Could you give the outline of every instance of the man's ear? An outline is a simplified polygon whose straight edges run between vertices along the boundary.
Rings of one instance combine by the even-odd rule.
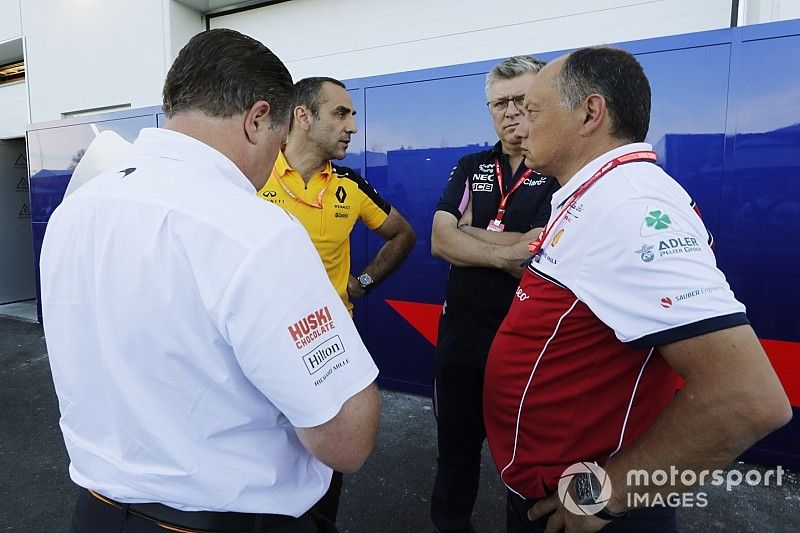
[[[592,135],[605,121],[608,116],[605,99],[602,95],[596,94],[591,94],[583,101],[582,109],[584,114],[583,121],[581,128],[581,135],[586,136]]]
[[[270,107],[268,102],[261,100],[252,105],[245,117],[244,127],[246,137],[251,144],[257,144],[257,134],[263,132],[263,130],[270,129],[273,124],[269,115]]]
[[[302,105],[298,105],[293,110],[293,114],[294,124],[293,128],[299,127],[304,131],[309,131],[310,125],[312,119],[312,115],[309,109]]]

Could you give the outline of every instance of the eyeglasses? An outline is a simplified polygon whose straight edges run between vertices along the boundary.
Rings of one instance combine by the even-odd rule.
[[[508,98],[502,98],[488,102],[487,101],[487,105],[492,113],[500,113],[504,112],[507,108],[509,102],[513,102],[515,108],[519,111],[523,111],[524,93],[523,95],[519,95]]]

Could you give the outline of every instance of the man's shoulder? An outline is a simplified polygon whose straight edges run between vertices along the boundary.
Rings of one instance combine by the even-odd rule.
[[[348,180],[354,183],[360,187],[363,185],[368,185],[368,182],[356,171],[352,168],[336,164],[332,164],[333,173],[337,179]]]
[[[487,170],[493,170],[496,155],[493,148],[488,148],[490,149],[470,153],[463,156],[459,159],[458,164],[463,167],[470,169],[484,165],[490,165],[484,169]]]

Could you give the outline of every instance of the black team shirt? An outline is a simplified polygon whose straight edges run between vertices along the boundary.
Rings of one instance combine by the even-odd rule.
[[[509,308],[520,280],[500,270],[481,267],[463,267],[451,266],[446,292],[447,329],[455,328],[460,344],[481,351],[486,350]],[[499,159],[502,170],[504,193],[510,191],[527,169],[523,163],[512,173],[508,157],[503,152],[499,141],[492,149],[470,154],[460,159],[451,174],[435,210],[449,212],[459,219],[466,202],[468,190],[472,195],[472,227],[485,229],[496,216],[501,199],[495,161]],[[551,195],[560,187],[556,179],[532,172],[508,199],[503,220],[504,231],[525,233],[535,227],[544,227],[549,219]],[[440,329],[440,344],[443,339]]]

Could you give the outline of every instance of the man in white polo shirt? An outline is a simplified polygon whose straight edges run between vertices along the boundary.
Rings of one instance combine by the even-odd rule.
[[[525,97],[523,118],[517,130],[527,165],[557,179],[562,187],[553,195],[551,217],[537,241],[510,309],[490,349],[484,387],[484,414],[491,453],[508,491],[507,532],[512,533],[551,531],[676,532],[675,510],[667,505],[637,508],[636,501],[663,502],[668,494],[687,491],[693,477],[683,475],[677,484],[634,486],[628,472],[688,471],[697,480],[702,471],[723,468],[757,440],[787,422],[792,415],[788,400],[739,303],[716,264],[710,237],[688,194],[656,164],[651,145],[643,143],[649,127],[651,87],[638,61],[626,51],[603,47],[581,49],[546,65],[534,79]],[[684,389],[675,394],[677,374],[685,379]]]
[[[292,79],[282,62],[259,42],[231,30],[212,30],[196,35],[179,54],[163,86],[166,129],[143,129],[129,157],[76,191],[53,214],[44,241],[41,260],[44,329],[61,413],[60,424],[71,462],[69,475],[81,488],[73,517],[72,532],[136,532],[173,530],[314,532],[325,526],[309,510],[327,490],[333,468],[350,473],[360,467],[374,446],[381,406],[374,382],[377,371],[302,226],[283,211],[256,198],[286,136],[293,95]]]

